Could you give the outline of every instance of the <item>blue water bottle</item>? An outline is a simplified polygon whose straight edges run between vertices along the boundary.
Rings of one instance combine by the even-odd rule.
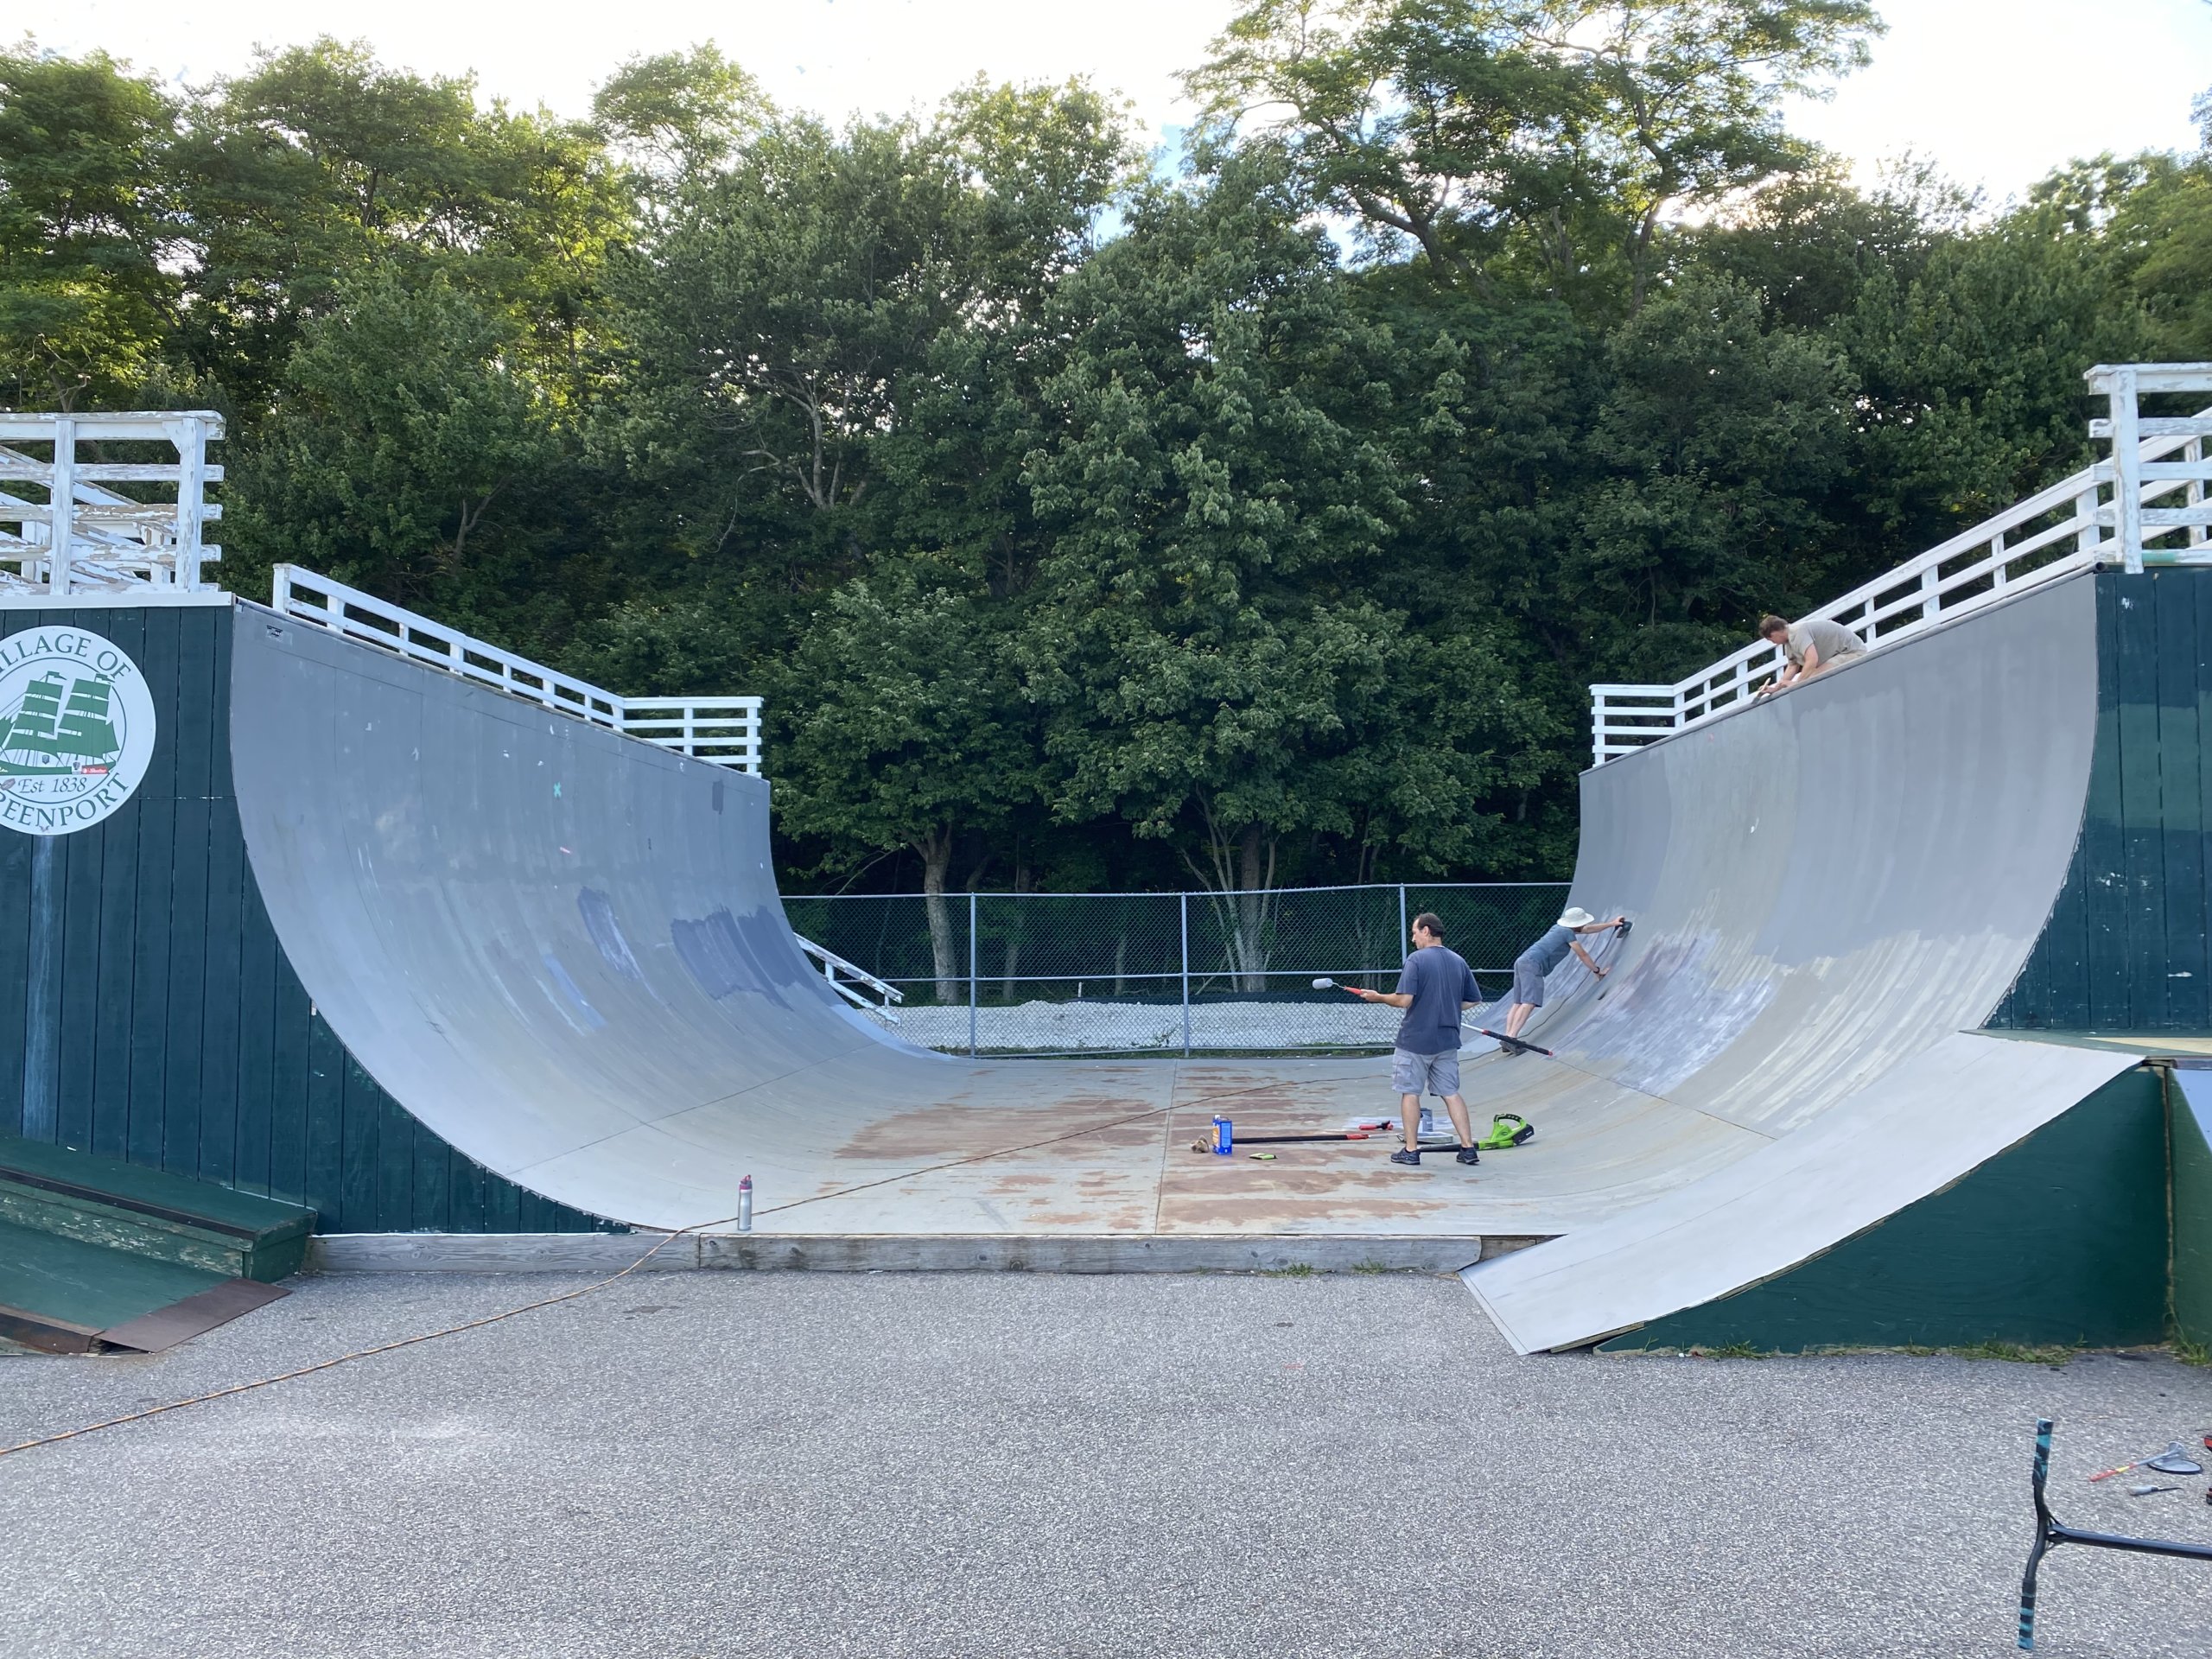
[[[1216,1114],[1211,1120],[1214,1131],[1213,1152],[1217,1155],[1229,1156],[1233,1150],[1233,1130],[1231,1119]]]

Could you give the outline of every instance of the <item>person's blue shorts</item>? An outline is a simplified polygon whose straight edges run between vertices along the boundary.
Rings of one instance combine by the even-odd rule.
[[[1460,1089],[1460,1071],[1458,1050],[1421,1056],[1399,1048],[1393,1052],[1392,1088],[1401,1095],[1433,1095],[1441,1098],[1458,1094]]]
[[[1514,963],[1514,987],[1511,1000],[1516,1004],[1541,1007],[1544,1003],[1547,976],[1546,971],[1531,955],[1525,953]]]

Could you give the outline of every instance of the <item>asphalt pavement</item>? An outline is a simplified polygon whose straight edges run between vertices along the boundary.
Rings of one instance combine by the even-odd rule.
[[[639,1275],[563,1306],[0,1460],[0,1655],[270,1659],[733,1659],[761,1656],[1402,1656],[2005,1655],[2031,1526],[2026,1478],[2036,1416],[2060,1419],[2055,1499],[2075,1523],[2212,1542],[2205,1476],[2143,1499],[2088,1471],[2212,1430],[2212,1373],[2164,1357],[2083,1356],[2063,1365],[1906,1354],[1776,1359],[1511,1355],[1455,1281],[1404,1277],[700,1274]],[[517,1276],[382,1275],[300,1280],[293,1296],[162,1357],[0,1359],[0,1441],[12,1442],[480,1315],[582,1281]],[[2062,1550],[2043,1576],[2043,1653],[2143,1658],[2212,1652],[2212,1566]]]

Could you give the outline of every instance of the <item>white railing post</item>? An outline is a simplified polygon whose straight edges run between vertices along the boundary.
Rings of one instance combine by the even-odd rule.
[[[202,504],[204,500],[206,465],[204,433],[199,417],[188,415],[175,423],[169,436],[178,452],[180,469],[174,533],[175,553],[170,580],[177,587],[195,589],[199,587],[202,554]]]
[[[2113,457],[2115,524],[2124,569],[2131,574],[2143,570],[2141,481],[2136,372],[2133,365],[2109,370],[2105,390],[2109,399],[2112,452]]]
[[[57,599],[70,593],[70,573],[75,522],[74,510],[76,421],[67,414],[54,417],[53,442],[54,453],[49,479],[49,529],[47,588]]]
[[[2201,511],[2204,505],[2203,448],[2202,437],[2193,437],[2183,446],[2183,461],[2198,474],[2188,480],[2184,493],[2185,503],[2190,508]],[[2192,548],[2205,546],[2212,528],[2201,518],[2188,526],[2187,543]]]

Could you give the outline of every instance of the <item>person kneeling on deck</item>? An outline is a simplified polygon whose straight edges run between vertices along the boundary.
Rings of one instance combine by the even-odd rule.
[[[1444,1098],[1459,1144],[1457,1161],[1469,1165],[1478,1163],[1468,1107],[1459,1093],[1460,1011],[1484,1001],[1475,976],[1464,959],[1444,945],[1441,921],[1433,913],[1424,912],[1414,918],[1410,930],[1414,952],[1405,959],[1396,992],[1387,994],[1363,988],[1346,988],[1363,1001],[1384,1003],[1407,1011],[1395,1041],[1391,1085],[1400,1092],[1405,1148],[1391,1154],[1392,1162],[1417,1166],[1421,1157],[1418,1128],[1421,1097],[1427,1092]]]
[[[1509,1010],[1504,1034],[1516,1039],[1532,1013],[1543,1004],[1547,976],[1572,951],[1597,978],[1605,978],[1607,970],[1598,963],[1581,944],[1580,937],[1623,926],[1625,918],[1619,916],[1599,921],[1580,907],[1570,907],[1558,921],[1515,960],[1513,1002]]]
[[[1794,626],[1780,616],[1768,614],[1760,623],[1760,636],[1783,649],[1788,664],[1778,677],[1759,688],[1757,695],[1764,697],[1812,677],[1847,660],[1868,653],[1865,641],[1850,629],[1829,619],[1815,618]]]

